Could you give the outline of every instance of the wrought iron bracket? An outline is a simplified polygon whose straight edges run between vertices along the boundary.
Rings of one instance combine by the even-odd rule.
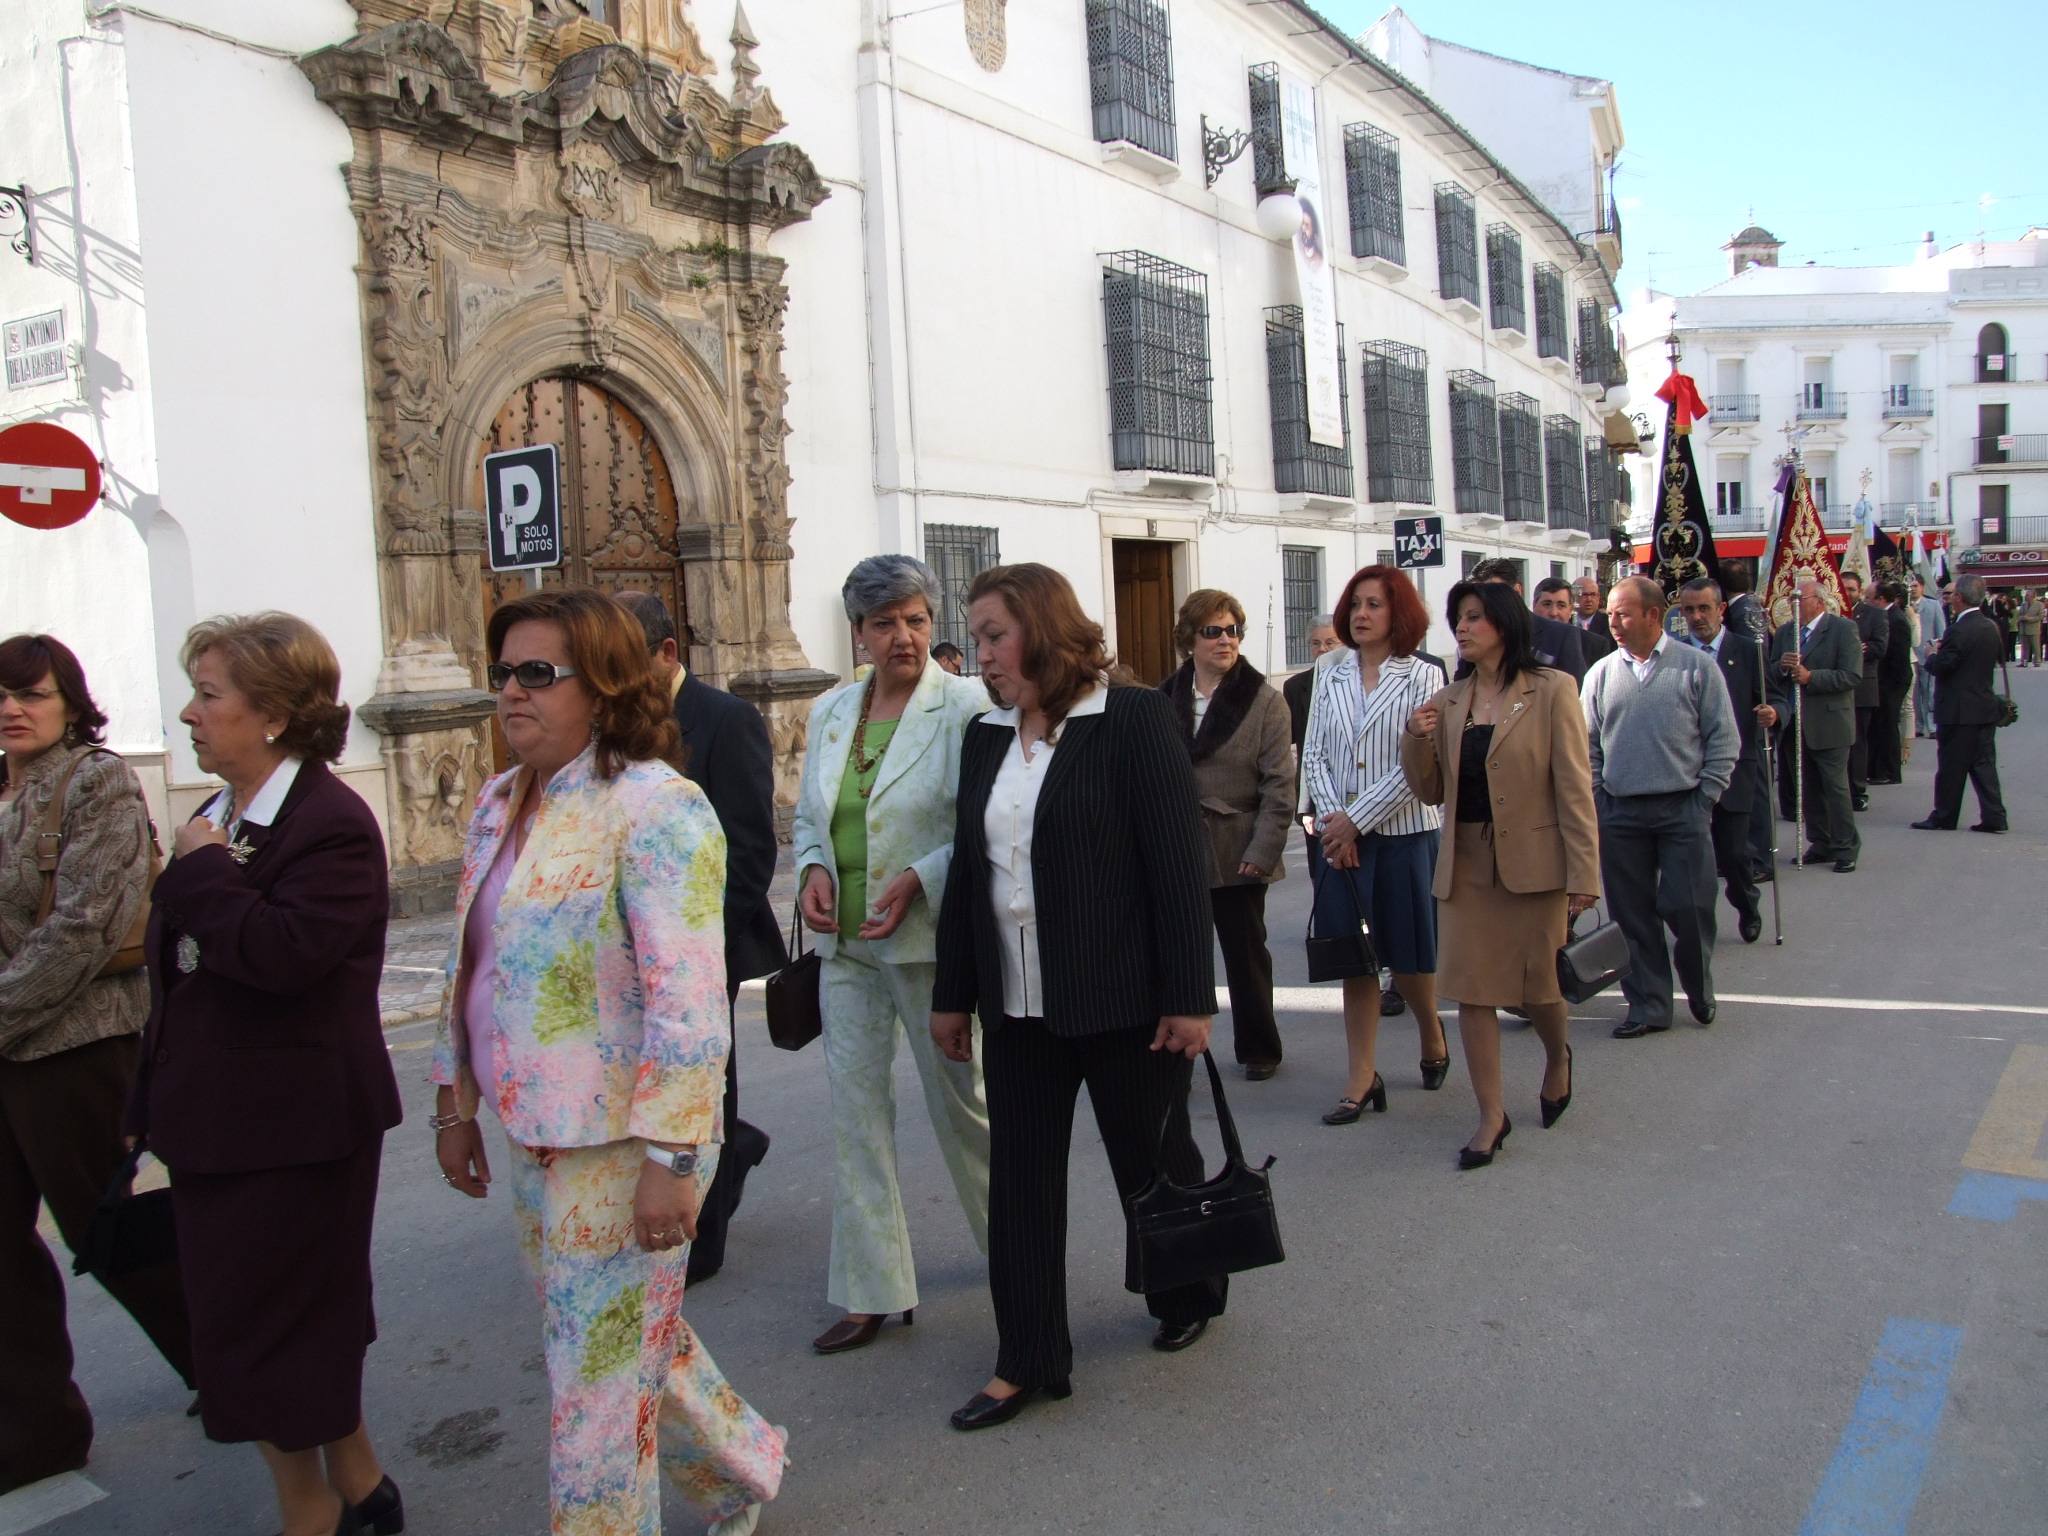
[[[1205,113],[1200,117],[1205,188],[1212,187],[1224,169],[1242,155],[1252,142],[1251,133],[1210,127]]]
[[[33,266],[35,261],[31,195],[27,184],[16,187],[0,186],[0,238],[6,239],[11,250]],[[21,226],[18,231],[10,232],[6,228],[18,216]]]

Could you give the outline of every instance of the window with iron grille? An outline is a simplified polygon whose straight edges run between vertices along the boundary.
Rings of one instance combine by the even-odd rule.
[[[1587,530],[1585,469],[1580,428],[1572,417],[1551,414],[1543,419],[1548,521],[1550,529]]]
[[[1214,463],[1205,275],[1141,251],[1125,251],[1104,256],[1104,290],[1114,467],[1119,470],[1145,470],[1213,477]]]
[[[1604,442],[1588,442],[1584,448],[1586,499],[1588,508],[1587,531],[1597,537],[1604,537],[1612,518],[1614,466]]]
[[[1452,370],[1448,375],[1450,403],[1454,506],[1459,513],[1500,514],[1502,501],[1500,437],[1493,379],[1470,370]]]
[[[1266,341],[1276,490],[1283,494],[1316,494],[1350,499],[1354,495],[1349,432],[1348,383],[1342,367],[1343,327],[1338,328],[1340,404],[1344,425],[1345,445],[1338,449],[1311,441],[1309,434],[1306,356],[1303,314],[1300,306],[1280,306],[1266,309]]]
[[[1516,231],[1505,222],[1487,226],[1486,241],[1490,322],[1493,328],[1526,333],[1526,304],[1524,293],[1522,243]]]
[[[1533,280],[1538,358],[1569,359],[1569,327],[1564,278],[1561,270],[1553,264],[1545,262],[1533,266]]]
[[[1347,194],[1353,257],[1381,259],[1403,267],[1407,265],[1401,182],[1399,143],[1393,136],[1368,123],[1355,123],[1344,126]]]
[[[1094,137],[1104,143],[1125,141],[1172,161],[1176,158],[1170,19],[1165,5],[1155,0],[1086,0]]]
[[[1604,386],[1621,384],[1624,379],[1613,329],[1604,305],[1598,299],[1582,299],[1578,306],[1579,342],[1577,372],[1580,383],[1596,383]]]
[[[978,673],[976,649],[967,624],[967,592],[972,581],[980,572],[1001,562],[996,528],[962,525],[926,524],[924,530],[925,561],[939,578],[941,598],[932,628],[932,644],[948,640],[963,651],[963,671]]]
[[[1363,344],[1369,502],[1400,502],[1427,505],[1433,501],[1433,475],[1429,422],[1426,351],[1391,340],[1376,340]]]
[[[1291,668],[1307,666],[1313,658],[1310,653],[1310,631],[1317,623],[1327,621],[1328,615],[1323,606],[1323,549],[1316,547],[1283,546],[1283,609],[1287,666]]]
[[[1251,134],[1256,192],[1260,197],[1294,190],[1295,180],[1288,175],[1285,161],[1279,71],[1277,64],[1264,63],[1251,66],[1248,71]]]
[[[1499,398],[1499,417],[1503,514],[1506,520],[1542,524],[1547,521],[1544,497],[1544,458],[1541,401],[1522,393],[1510,393]]]
[[[1471,194],[1454,182],[1436,185],[1435,198],[1440,294],[1445,300],[1464,300],[1479,308],[1481,302],[1477,242],[1476,204]]]

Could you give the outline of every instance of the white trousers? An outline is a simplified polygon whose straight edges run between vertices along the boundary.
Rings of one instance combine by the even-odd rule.
[[[989,1128],[979,1050],[971,1064],[945,1059],[930,1038],[929,1021],[935,964],[894,964],[875,958],[867,941],[841,939],[837,953],[823,960],[821,974],[823,1041],[831,1092],[836,1173],[828,1300],[851,1313],[886,1314],[917,1306],[914,1263],[898,1177],[893,1069],[899,1029],[907,1036],[939,1145],[976,1244],[986,1252],[989,1190]]]

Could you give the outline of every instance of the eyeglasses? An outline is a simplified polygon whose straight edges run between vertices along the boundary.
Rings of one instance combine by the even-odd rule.
[[[1195,633],[1202,639],[1215,640],[1226,636],[1235,639],[1243,638],[1244,626],[1240,624],[1216,625],[1211,624],[1198,628]]]
[[[4,707],[9,701],[17,701],[26,708],[32,708],[58,697],[59,690],[52,688],[19,689],[13,690],[0,688],[0,707]]]
[[[516,679],[523,689],[536,690],[550,687],[560,679],[579,675],[574,668],[562,667],[546,661],[534,660],[512,665],[501,663],[490,663],[485,671],[488,689],[494,693],[501,692],[508,682]]]

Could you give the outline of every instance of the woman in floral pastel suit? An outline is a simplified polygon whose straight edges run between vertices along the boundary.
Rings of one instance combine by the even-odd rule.
[[[486,1105],[504,1127],[519,1237],[541,1294],[553,1413],[550,1490],[554,1536],[660,1536],[657,1455],[694,1514],[721,1536],[745,1536],[781,1483],[785,1437],[736,1396],[681,1317],[688,1247],[719,1153],[726,1028],[722,911],[726,841],[706,797],[673,767],[681,744],[634,618],[605,594],[589,589],[556,589],[526,595],[495,610],[486,631],[500,726],[522,765],[485,784],[467,835],[450,990],[435,1053],[437,1158],[450,1186],[481,1199],[492,1179],[477,1116]]]
[[[932,623],[941,592],[935,573],[910,555],[890,554],[863,559],[848,575],[841,597],[855,636],[875,661],[871,676],[823,696],[813,708],[793,836],[804,921],[819,937],[824,1052],[831,1086],[836,1172],[828,1298],[847,1314],[812,1343],[820,1354],[842,1353],[872,1344],[886,1315],[902,1313],[907,1323],[917,1302],[915,1272],[897,1170],[893,1068],[899,1031],[907,1036],[934,1129],[973,1237],[986,1250],[989,1191],[989,1126],[979,1061],[951,1062],[940,1056],[927,1029],[935,967],[936,917],[952,855],[961,744],[967,726],[991,701],[979,680],[952,676],[930,656]]]

